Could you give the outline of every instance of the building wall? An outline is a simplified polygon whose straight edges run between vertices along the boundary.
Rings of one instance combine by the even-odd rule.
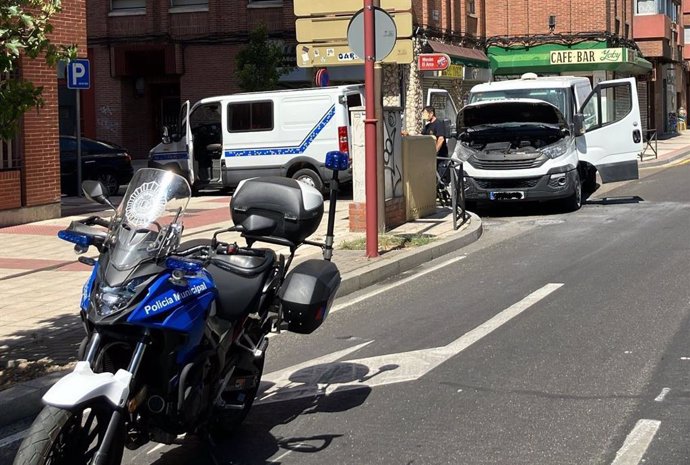
[[[585,32],[613,30],[613,23],[611,19],[611,13],[606,7],[608,0],[583,0],[579,2],[574,1],[548,0],[485,0],[486,11],[492,14],[486,16],[486,33],[487,37],[549,34],[549,16],[556,15],[556,27],[553,32],[560,33]],[[623,0],[617,0],[622,11]],[[631,0],[624,0],[630,5]],[[631,11],[629,5],[626,11]]]
[[[9,187],[14,193],[10,196],[14,201],[0,203],[0,209],[12,208],[17,206],[16,198],[20,198],[19,209],[14,208],[15,213],[3,214],[0,219],[2,225],[15,224],[28,216],[39,220],[60,215],[60,181],[58,123],[58,85],[57,72],[40,59],[33,60],[23,57],[20,61],[21,77],[43,88],[44,106],[37,110],[30,110],[22,117],[22,128],[19,138],[19,148],[22,154],[22,168],[19,174],[3,174],[0,178],[0,192],[6,192]],[[62,5],[63,11],[52,20],[54,29],[51,38],[54,44],[77,44],[79,57],[86,57],[86,29],[85,0],[63,0]],[[40,212],[37,216],[25,211],[17,210],[34,208]]]

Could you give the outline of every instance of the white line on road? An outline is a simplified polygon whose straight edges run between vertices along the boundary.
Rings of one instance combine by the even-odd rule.
[[[643,419],[637,422],[634,428],[627,437],[622,447],[617,453],[612,465],[638,465],[641,461],[644,455],[652,441],[660,425],[660,421]]]
[[[29,430],[28,429],[16,433],[1,439],[0,440],[0,449],[8,446],[9,445],[21,440],[28,435]]]
[[[663,388],[661,392],[655,399],[656,402],[663,402],[665,398],[670,391],[670,388],[666,388]]]
[[[467,257],[464,255],[446,261],[396,282],[379,288],[341,304],[336,305],[329,311],[332,313],[356,304],[394,288],[409,282],[417,278],[433,272],[457,262]]]
[[[525,297],[477,327],[444,346],[399,353],[389,354],[353,360],[346,357],[345,351],[341,351],[311,360],[265,375],[262,383],[265,389],[256,401],[255,405],[285,401],[331,393],[348,389],[359,389],[365,386],[374,387],[413,381],[418,379],[519,315],[564,285],[560,283],[550,283]],[[345,350],[353,353],[368,343]]]

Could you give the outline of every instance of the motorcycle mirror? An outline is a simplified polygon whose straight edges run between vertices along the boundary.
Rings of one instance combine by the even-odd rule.
[[[100,204],[107,205],[113,209],[115,209],[108,197],[107,190],[103,184],[99,181],[91,180],[86,180],[82,182],[82,190],[86,198],[91,201]]]

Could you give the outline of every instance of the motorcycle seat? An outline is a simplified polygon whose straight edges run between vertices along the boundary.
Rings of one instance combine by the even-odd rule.
[[[263,253],[263,256],[225,255],[214,255],[206,269],[211,274],[218,293],[217,306],[217,316],[229,321],[234,321],[256,310],[260,300],[263,287],[270,276],[276,259],[275,252],[269,249],[255,249]],[[201,245],[210,245],[210,240],[202,239],[185,242],[179,246],[178,251],[180,251]]]

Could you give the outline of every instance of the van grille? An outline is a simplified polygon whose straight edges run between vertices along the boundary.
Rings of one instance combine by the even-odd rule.
[[[497,179],[493,180],[485,179],[475,179],[476,184],[483,189],[521,189],[534,188],[538,183],[540,179],[539,177],[535,178],[509,179]]]
[[[527,159],[479,159],[475,157],[471,157],[469,161],[472,166],[479,169],[496,170],[528,169],[533,168],[537,168],[543,165],[547,161],[547,157],[543,156],[542,157]]]

